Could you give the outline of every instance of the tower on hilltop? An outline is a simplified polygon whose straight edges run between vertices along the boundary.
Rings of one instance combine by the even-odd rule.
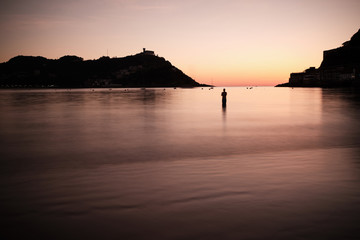
[[[154,51],[146,50],[146,48],[143,48],[143,50],[142,54],[147,55],[155,55]]]

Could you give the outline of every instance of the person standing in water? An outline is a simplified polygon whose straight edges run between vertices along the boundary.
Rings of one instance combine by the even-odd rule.
[[[226,107],[227,97],[226,99],[227,95],[227,91],[226,93],[225,89],[224,87],[222,94],[221,92],[222,100],[222,106],[225,107]]]

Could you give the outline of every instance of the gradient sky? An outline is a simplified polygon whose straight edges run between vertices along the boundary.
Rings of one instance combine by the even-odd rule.
[[[34,55],[55,59],[65,55],[75,55],[88,59],[96,59],[107,54],[111,57],[121,57],[138,53],[144,47],[167,59],[174,65],[199,82],[225,86],[236,85],[272,85],[287,82],[291,72],[302,71],[311,66],[319,67],[324,50],[338,47],[360,29],[360,0],[173,0],[0,0],[0,62],[4,62],[17,55]]]

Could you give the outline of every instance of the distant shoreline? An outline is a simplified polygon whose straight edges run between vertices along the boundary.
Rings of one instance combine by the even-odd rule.
[[[110,86],[106,87],[43,87],[39,86],[31,87],[22,87],[24,86],[16,87],[6,87],[0,86],[0,90],[11,89],[25,89],[23,90],[30,89],[57,89],[61,90],[76,89],[143,89],[141,88],[148,89],[155,89],[159,88],[168,89],[174,89],[178,88],[185,89],[199,88],[208,87],[221,87],[222,89],[222,86],[215,86],[203,84],[203,85],[196,86],[192,87],[181,87],[155,86],[157,87],[152,86],[148,87],[140,87],[142,86],[136,87],[114,87]],[[235,87],[242,87],[240,86],[232,86]]]

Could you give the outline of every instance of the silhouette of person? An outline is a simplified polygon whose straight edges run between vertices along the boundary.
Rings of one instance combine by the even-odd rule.
[[[222,94],[221,92],[222,100],[222,106],[225,107],[226,107],[227,97],[226,99],[227,95],[227,91],[226,93],[225,89],[224,87]]]

